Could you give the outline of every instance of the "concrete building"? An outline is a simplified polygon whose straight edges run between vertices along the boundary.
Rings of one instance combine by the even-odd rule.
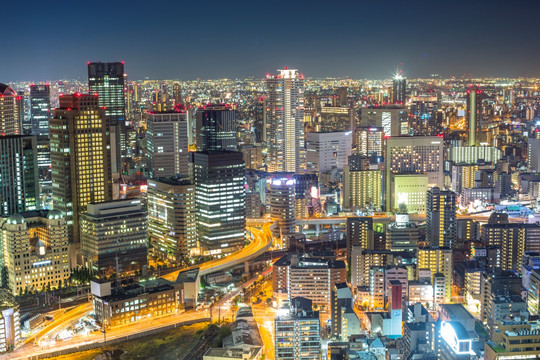
[[[451,299],[451,290],[453,274],[452,250],[448,248],[435,248],[422,248],[418,249],[418,269],[430,269],[432,276],[431,282],[435,285],[435,275],[440,274],[444,275],[445,281],[445,295],[444,300],[448,303]]]
[[[361,335],[360,321],[353,309],[353,295],[347,283],[338,283],[333,285],[333,288],[331,294],[332,299],[331,314],[332,335],[340,338],[346,342],[351,335]]]
[[[347,220],[346,246],[347,248],[347,258],[350,265],[350,262],[352,251],[353,246],[357,246],[362,250],[366,249],[373,250],[374,246],[373,217],[348,217]]]
[[[266,80],[267,92],[265,118],[266,138],[268,149],[267,163],[269,172],[291,172],[298,173],[304,171],[306,162],[304,139],[304,76],[295,70],[285,68],[276,75],[267,75]]]
[[[259,145],[246,144],[239,146],[239,150],[243,155],[243,159],[246,165],[246,169],[250,169],[259,170],[263,168],[263,147]]]
[[[540,331],[533,328],[532,324],[528,322],[522,322],[509,321],[501,323],[494,334],[492,340],[484,343],[484,360],[491,360],[518,359],[534,359],[540,357],[540,350],[532,344],[540,343]]]
[[[331,309],[331,296],[330,292],[334,284],[346,282],[346,271],[345,262],[326,258],[293,255],[289,256],[285,255],[274,264],[273,273],[273,289],[274,295],[283,299],[292,299],[296,297],[303,297],[311,300],[314,304],[321,308]]]
[[[279,310],[274,322],[275,360],[316,360],[320,359],[321,346],[319,313],[312,310],[311,303],[308,299],[298,298],[292,300],[290,306],[285,306]]]
[[[352,151],[352,131],[345,132],[312,132],[306,133],[306,165],[307,171],[313,173],[328,172],[337,169],[339,172],[343,170]]]
[[[343,207],[346,209],[355,210],[369,208],[376,210],[382,209],[383,205],[383,171],[377,170],[356,171],[351,169],[351,167],[347,165],[344,169],[343,178]]]
[[[71,266],[69,262],[67,225],[64,214],[57,210],[39,210],[15,214],[8,217],[0,228],[4,242],[1,262],[5,267],[7,284],[3,282],[2,286],[10,289],[13,295],[19,295],[26,291],[43,291],[64,286],[69,279]]]
[[[417,250],[420,237],[420,230],[417,225],[409,221],[409,214],[396,214],[396,221],[392,223],[388,224],[386,234],[386,249],[394,251],[408,251],[413,252]]]
[[[83,259],[85,266],[92,269],[101,276],[108,275],[114,272],[118,276],[129,274],[142,270],[148,263],[147,257],[148,253],[148,223],[147,212],[143,208],[139,199],[128,199],[108,202],[88,204],[86,212],[82,213],[80,217],[81,241],[81,247]]]
[[[369,157],[373,156],[380,157],[384,157],[384,131],[382,127],[372,127],[360,126],[355,129],[354,135],[354,144],[356,147],[354,153],[361,156]]]
[[[408,110],[400,106],[387,106],[385,107],[375,107],[361,108],[359,112],[360,114],[360,126],[369,127],[376,127],[383,128],[384,134],[386,136],[396,137],[408,135],[409,126],[408,125]]]
[[[170,112],[154,112],[148,113],[147,126],[147,164],[150,178],[155,178],[177,176],[188,176],[188,124],[186,112],[180,112],[172,111]]]
[[[273,236],[280,239],[284,247],[288,244],[283,244],[284,237],[295,232],[296,219],[295,210],[296,181],[293,173],[274,173],[268,180],[268,189],[267,202],[270,206],[270,213],[271,217],[278,220],[278,225],[273,231]]]
[[[536,138],[529,137],[527,141],[527,145],[528,165],[529,169],[533,171],[540,171],[540,139]]]
[[[426,214],[426,202],[427,192],[429,188],[429,180],[427,174],[398,174],[390,176],[391,189],[389,207],[387,210],[396,210],[422,214]]]
[[[160,178],[162,179],[148,181],[147,205],[148,211],[148,229],[149,239],[153,254],[159,258],[179,265],[184,257],[196,255],[200,253],[197,243],[196,233],[195,186],[187,180]]]

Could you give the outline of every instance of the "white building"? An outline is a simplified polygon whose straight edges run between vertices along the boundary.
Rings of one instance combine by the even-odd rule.
[[[267,74],[266,81],[268,94],[266,100],[265,124],[268,147],[267,163],[269,172],[301,172],[305,169],[304,130],[304,77],[295,70],[285,68],[276,75]]]
[[[151,178],[167,177],[179,175],[188,176],[188,124],[186,112],[172,112],[157,112],[149,113],[147,124],[147,158],[148,166]]]
[[[350,156],[352,151],[352,131],[345,132],[311,132],[306,134],[306,151],[307,171],[315,173],[320,172],[328,172],[334,169],[342,171],[345,165],[347,165],[348,156]]]

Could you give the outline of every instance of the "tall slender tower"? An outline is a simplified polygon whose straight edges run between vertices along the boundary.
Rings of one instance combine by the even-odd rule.
[[[467,118],[469,131],[468,144],[470,146],[479,146],[479,136],[481,129],[482,105],[482,91],[476,86],[471,86],[467,91]]]
[[[111,154],[109,132],[109,119],[105,114],[105,109],[99,106],[97,95],[82,95],[78,93],[72,95],[65,95],[60,98],[60,107],[54,110],[53,117],[50,122],[50,143],[54,208],[66,213],[70,242],[79,244],[79,214],[86,210],[87,204],[95,202],[103,202],[112,200],[112,183],[110,158]]]
[[[456,194],[448,190],[442,190],[436,186],[427,191],[426,218],[426,240],[431,246],[448,247],[452,248],[457,236],[456,203]]]
[[[126,157],[125,118],[125,96],[124,92],[125,88],[124,62],[116,62],[106,63],[98,62],[88,63],[88,76],[89,90],[90,94],[99,94],[99,107],[105,107],[105,115],[110,118],[111,132],[111,168],[112,172],[117,173],[121,171],[123,162],[122,158]]]
[[[400,73],[396,74],[393,80],[393,102],[397,104],[404,104],[406,101],[406,79],[401,75],[403,74]]]
[[[266,82],[268,95],[267,99],[266,120],[268,153],[267,162],[269,172],[293,172],[297,173],[305,171],[304,108],[304,77],[295,70],[285,68],[276,75],[267,75]]]

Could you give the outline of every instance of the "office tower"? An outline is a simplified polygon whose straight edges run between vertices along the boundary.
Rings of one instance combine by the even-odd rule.
[[[527,141],[528,166],[530,170],[536,171],[540,171],[540,139],[536,138],[529,137]]]
[[[397,74],[394,76],[393,83],[393,103],[400,104],[405,104],[406,102],[406,80],[401,74]]]
[[[382,106],[361,108],[359,111],[360,120],[359,124],[360,126],[369,128],[373,127],[382,128],[385,136],[400,136],[409,135],[408,110],[400,105],[391,105],[389,106]]]
[[[72,243],[79,243],[79,213],[86,211],[87,204],[108,201],[112,200],[111,155],[109,133],[109,118],[105,116],[105,110],[99,106],[97,95],[84,95],[77,93],[73,95],[65,95],[60,98],[60,107],[54,110],[49,129],[50,133],[51,168],[53,188],[53,207],[65,213],[69,229],[69,238]]]
[[[295,201],[295,218],[304,218],[313,216],[321,211],[319,198],[320,194],[317,174],[295,174],[294,179],[296,184]]]
[[[432,277],[431,281],[435,286],[435,276],[441,273],[444,277],[445,297],[444,295],[445,302],[449,302],[451,298],[451,291],[453,271],[452,264],[452,250],[448,248],[441,248],[432,247],[428,248],[422,248],[418,249],[418,269],[430,269]]]
[[[259,145],[248,144],[244,144],[239,147],[239,151],[242,152],[244,161],[247,169],[259,170],[263,168],[263,163],[264,159],[263,154],[263,146]]]
[[[311,301],[303,298],[292,299],[291,305],[285,305],[278,314],[274,321],[275,351],[275,360],[315,360],[320,359],[321,345],[319,311],[312,311]]]
[[[35,205],[41,208],[49,208],[52,203],[52,183],[51,164],[50,141],[49,135],[43,135],[41,136],[37,136],[37,161],[39,184],[39,202]]]
[[[522,259],[525,251],[532,251],[536,252],[540,251],[540,225],[537,223],[508,223],[507,220],[499,223],[494,223],[491,221],[481,226],[481,241],[486,246],[494,246],[501,249],[500,258],[500,267],[504,270],[520,270]]]
[[[2,285],[9,288],[13,295],[19,295],[27,291],[49,291],[66,285],[70,276],[70,269],[68,249],[68,232],[64,214],[57,210],[38,210],[13,214],[7,219],[0,229],[5,242],[2,257],[2,262],[5,267],[7,284]]]
[[[346,87],[339,87],[337,91],[337,96],[338,106],[348,106],[348,88]]]
[[[197,237],[203,250],[204,254],[218,255],[233,252],[243,247],[245,240],[245,165],[242,158],[242,153],[238,152],[222,151],[218,152],[190,152],[190,163],[193,183],[195,187],[195,203],[197,215]]]
[[[348,263],[350,264],[351,255],[353,246],[358,246],[362,249],[368,249],[372,250],[374,247],[373,218],[371,217],[347,217],[347,228],[346,239],[347,255]]]
[[[429,188],[429,180],[427,174],[395,174],[390,176],[390,193],[391,195],[389,201],[390,203],[387,209],[389,211],[414,212],[425,214],[426,210],[426,195]]]
[[[48,85],[30,85],[30,116],[31,120],[32,134],[40,136],[49,134],[49,121],[51,108],[50,101],[50,86]]]
[[[444,184],[443,168],[444,142],[442,138],[435,136],[417,136],[413,137],[392,137],[387,140],[386,152],[387,156],[385,160],[386,164],[386,173],[390,181],[387,181],[387,208],[392,209],[392,200],[395,200],[394,206],[402,201],[395,199],[395,194],[391,192],[392,186],[392,180],[395,175],[402,174],[406,175],[413,174],[422,174],[427,175],[427,183],[428,187],[436,186],[442,188]]]
[[[198,151],[237,151],[237,135],[236,112],[230,105],[209,105],[198,108],[196,115],[196,134],[197,141],[196,143]]]
[[[350,107],[342,107],[324,106],[319,108],[319,122],[315,123],[317,131],[328,132],[346,132],[354,130],[354,108]]]
[[[310,299],[315,304],[321,308],[329,310],[331,305],[331,296],[330,291],[335,283],[342,283],[346,281],[346,270],[345,263],[340,260],[305,255],[291,254],[284,256],[274,264],[273,273],[273,291],[275,296],[286,299],[291,299],[297,297],[302,297]]]
[[[0,83],[0,136],[13,135],[17,135],[21,134],[21,126],[19,123],[18,111],[17,106],[17,94],[12,88],[7,85]]]
[[[87,268],[92,269],[102,277],[114,273],[118,276],[132,274],[138,271],[142,272],[144,266],[148,265],[147,255],[148,251],[148,227],[147,212],[143,208],[139,199],[128,199],[88,204],[86,212],[80,213],[80,233],[83,262]]]
[[[405,251],[414,252],[417,250],[420,237],[420,229],[415,224],[410,222],[408,214],[400,213],[396,213],[396,221],[387,225],[386,238],[386,249],[394,251]]]
[[[384,145],[384,132],[382,127],[369,127],[361,126],[356,128],[354,136],[354,142],[356,147],[355,154],[367,157],[383,157]]]
[[[476,86],[471,86],[467,91],[467,115],[468,137],[468,146],[478,146],[480,142],[480,136],[482,119],[483,107],[482,103],[483,97],[482,91]]]
[[[335,169],[342,171],[347,162],[348,157],[352,154],[352,132],[347,132],[310,132],[306,133],[306,167],[308,172],[315,173],[322,173],[329,172]]]
[[[434,93],[430,91],[425,93],[421,92],[409,98],[409,107],[410,111],[409,124],[412,134],[417,135],[427,135],[427,136],[439,134],[442,130],[442,112],[438,112],[439,99],[436,92]]]
[[[120,173],[123,167],[123,159],[126,155],[125,148],[125,136],[124,132],[125,126],[125,89],[124,62],[113,62],[109,63],[95,62],[88,62],[88,72],[89,94],[98,94],[99,106],[105,108],[105,114],[109,119],[110,123],[111,171],[114,173]]]
[[[271,217],[278,220],[278,226],[272,231],[274,232],[273,236],[279,238],[283,241],[284,237],[295,232],[296,219],[295,210],[296,181],[293,173],[276,173],[268,179],[268,189],[267,202],[270,206],[270,213]],[[288,244],[281,243],[283,247],[287,247]]]
[[[4,289],[0,288],[0,298],[2,299],[2,303],[0,306],[0,310],[3,314],[0,318],[0,353],[4,353],[11,350],[15,349],[21,345],[22,341],[20,331],[21,322],[20,319],[19,306],[14,296],[10,294],[8,289]]]
[[[268,95],[266,99],[266,117],[265,121],[267,130],[266,137],[268,149],[267,163],[269,172],[303,172],[305,168],[304,120],[304,77],[296,71],[286,68],[275,75],[267,75],[266,82]]]
[[[36,153],[36,138],[32,136],[16,135],[10,135],[8,136],[0,136],[0,216],[8,216],[12,214],[25,211],[34,210],[39,206],[38,195],[39,197],[38,167]]]
[[[343,178],[343,206],[345,209],[358,210],[367,209],[378,210],[382,208],[383,204],[383,171],[379,170],[363,170],[359,171],[353,170],[351,166],[347,165],[344,169]]]
[[[180,84],[176,83],[173,86],[173,92],[174,104],[176,105],[174,106],[183,104],[182,88],[181,88]]]
[[[147,126],[147,164],[150,178],[156,178],[176,176],[188,176],[188,167],[188,126],[187,115],[185,111],[179,112],[173,111],[171,112],[152,112],[148,113]]]
[[[147,198],[149,239],[153,255],[174,264],[180,265],[184,257],[198,254],[198,250],[196,234],[195,191],[195,186],[186,180],[161,178],[156,180],[149,180]]]
[[[333,285],[331,293],[332,300],[331,313],[332,335],[338,337],[343,341],[347,341],[351,335],[357,335],[361,334],[360,321],[355,313],[353,309],[353,295],[347,283],[338,283]]]
[[[441,190],[438,186],[428,190],[427,194],[426,215],[426,242],[432,246],[447,247],[452,248],[456,240],[457,232],[456,207],[456,194],[448,190]]]

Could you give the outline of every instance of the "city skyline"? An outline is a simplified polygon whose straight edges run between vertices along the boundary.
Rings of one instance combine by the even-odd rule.
[[[533,46],[524,48],[523,44],[533,43],[536,32],[534,15],[540,7],[539,2],[525,1],[521,8],[502,1],[466,3],[461,1],[449,5],[421,2],[411,3],[391,1],[384,7],[369,3],[328,6],[321,2],[309,5],[304,1],[289,3],[273,3],[272,7],[241,1],[226,7],[212,1],[201,4],[188,3],[159,6],[140,2],[130,3],[129,7],[119,3],[97,3],[90,7],[80,4],[65,6],[30,1],[24,5],[33,10],[24,12],[24,22],[33,26],[16,26],[18,36],[6,37],[4,48],[8,57],[17,59],[10,67],[0,69],[0,77],[4,82],[75,78],[84,79],[87,61],[126,61],[128,79],[190,79],[262,77],[285,65],[298,69],[310,77],[340,76],[355,78],[389,78],[401,63],[406,77],[424,77],[436,72],[442,76],[498,76],[503,77],[540,76],[534,60],[540,55],[540,51]],[[15,2],[7,2],[5,14],[20,14],[24,10]],[[49,26],[52,18],[64,19],[63,26]],[[280,19],[282,10],[295,17],[295,21]],[[18,41],[22,38],[32,39],[30,43]],[[48,28],[40,33],[35,28]]]

